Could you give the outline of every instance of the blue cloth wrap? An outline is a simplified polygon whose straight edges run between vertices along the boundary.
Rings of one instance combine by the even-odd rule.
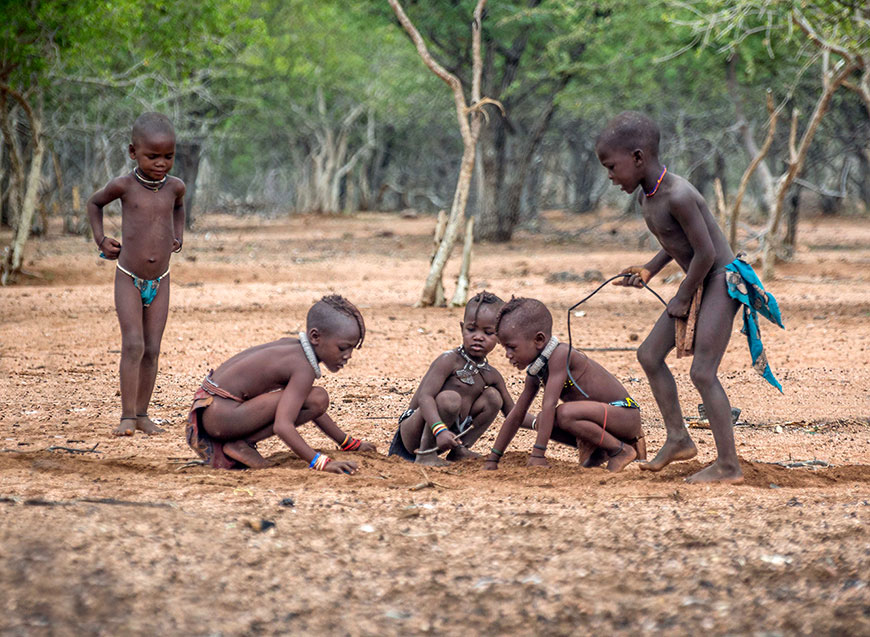
[[[762,344],[758,318],[759,314],[784,329],[779,308],[773,295],[765,291],[763,285],[750,264],[740,254],[733,262],[725,266],[727,289],[729,296],[743,304],[743,327],[741,332],[747,336],[753,367],[760,374],[773,386],[782,392],[782,387],[771,371]]]
[[[144,307],[149,307],[156,297],[161,279],[148,280],[134,277],[133,280],[135,286],[139,289],[142,302]]]

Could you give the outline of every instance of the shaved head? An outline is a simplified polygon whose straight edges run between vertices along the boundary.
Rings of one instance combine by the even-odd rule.
[[[505,328],[518,329],[525,335],[532,336],[541,331],[548,340],[552,336],[553,321],[551,313],[543,303],[536,299],[519,297],[513,297],[499,311],[496,327],[496,333]]]
[[[653,157],[658,157],[660,137],[660,132],[656,123],[644,114],[633,111],[624,111],[609,121],[596,140],[596,150],[620,150],[630,152],[639,149]]]
[[[316,328],[325,335],[335,334],[349,323],[355,324],[359,332],[359,340],[355,347],[360,348],[364,340],[366,331],[363,318],[357,307],[340,295],[329,295],[323,297],[309,309],[306,321],[306,330]]]
[[[162,135],[175,137],[175,130],[169,118],[162,114],[154,112],[146,112],[138,117],[133,124],[132,133],[132,144],[136,145],[147,138]]]

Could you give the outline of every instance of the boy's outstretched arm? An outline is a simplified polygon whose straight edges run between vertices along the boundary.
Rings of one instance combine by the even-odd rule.
[[[640,266],[631,266],[622,270],[619,274],[627,274],[632,276],[615,280],[612,285],[640,288],[657,274],[666,265],[672,260],[671,256],[667,254],[664,250],[660,250],[651,260],[644,265]]]
[[[365,441],[359,441],[359,445],[352,449],[344,449],[345,443],[355,440],[339,428],[333,419],[328,414],[324,414],[314,419],[315,424],[338,445],[340,449],[344,450],[363,451],[376,451],[375,445]]]
[[[185,213],[184,198],[186,189],[182,181],[176,196],[173,211],[173,221],[174,239],[173,252],[180,252],[183,244],[183,236],[185,224]]]
[[[554,351],[549,362],[549,375],[545,386],[541,412],[538,417],[537,428],[537,437],[534,449],[541,452],[539,456],[532,451],[528,460],[528,466],[549,466],[544,455],[553,430],[555,418],[555,412],[563,386],[567,378],[567,357],[570,352],[567,344],[561,344]]]
[[[669,315],[676,318],[686,316],[690,308],[692,298],[696,290],[709,272],[716,258],[715,247],[696,199],[690,192],[680,192],[671,199],[671,214],[681,226],[693,250],[693,254],[684,279],[680,285],[676,294],[669,303],[667,309]]]
[[[94,241],[107,259],[117,259],[121,250],[121,243],[115,239],[105,235],[103,220],[103,207],[113,201],[121,198],[124,193],[124,187],[120,177],[111,181],[102,189],[93,194],[87,203],[87,210]]]
[[[318,454],[308,445],[298,432],[294,424],[313,384],[314,378],[313,370],[305,369],[296,371],[283,391],[276,410],[274,425],[274,432],[295,454],[310,464]],[[340,461],[331,461],[324,466],[325,471],[336,473],[354,473],[357,468],[356,464]]]
[[[484,469],[491,470],[497,469],[499,460],[513,439],[516,433],[527,414],[532,402],[538,391],[540,383],[536,376],[527,376],[523,390],[516,403],[507,415],[494,444],[493,449],[485,462]]]

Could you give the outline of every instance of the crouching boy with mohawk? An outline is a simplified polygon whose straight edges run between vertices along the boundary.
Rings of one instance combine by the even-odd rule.
[[[630,397],[620,382],[601,365],[552,336],[552,316],[544,304],[537,300],[528,298],[512,298],[499,312],[496,328],[498,337],[511,364],[521,369],[528,366],[525,386],[514,408],[506,419],[483,468],[494,470],[527,414],[533,400],[543,382],[544,392],[542,409],[533,426],[537,431],[537,439],[528,461],[528,466],[548,466],[545,454],[550,438],[570,445],[575,440],[582,465],[591,466],[607,460],[607,469],[614,472],[621,470],[639,456],[645,457],[645,447],[638,404]]]
[[[500,409],[506,416],[513,407],[513,401],[499,372],[489,364],[486,357],[496,345],[496,318],[504,302],[492,293],[484,291],[474,296],[466,305],[464,319],[460,323],[463,344],[440,355],[431,365],[411,400],[409,407],[401,416],[389,453],[420,464],[441,465],[446,463],[435,453],[415,453],[418,451],[437,447],[438,453],[450,450],[445,460],[452,461],[480,456],[469,449],[493,422]]]
[[[327,414],[329,396],[323,388],[313,386],[314,381],[321,376],[320,363],[332,372],[338,372],[350,359],[354,348],[361,348],[365,335],[365,325],[359,309],[340,295],[329,295],[319,300],[307,313],[306,332],[300,332],[298,338],[283,338],[273,342],[252,347],[234,356],[209,373],[195,394],[186,432],[188,443],[208,465],[219,468],[262,468],[270,465],[256,449],[256,443],[275,434],[313,469],[337,473],[356,473],[357,463],[333,460],[311,448],[298,433],[297,427],[311,420],[344,451],[375,451],[375,446],[346,435]]]

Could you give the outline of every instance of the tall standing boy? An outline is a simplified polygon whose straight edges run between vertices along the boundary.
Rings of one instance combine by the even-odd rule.
[[[114,298],[122,336],[120,375],[122,412],[119,424],[112,433],[116,435],[133,435],[137,429],[150,435],[164,432],[148,416],[148,409],[156,378],[160,346],[169,308],[169,263],[172,252],[180,252],[183,241],[185,184],[179,179],[168,175],[175,158],[175,131],[168,118],[158,113],[144,113],[134,122],[128,154],[137,163],[132,172],[114,179],[90,198],[87,207],[94,239],[104,258],[117,261],[114,285]],[[103,224],[103,207],[118,198],[122,202],[122,242],[105,234]]]
[[[644,192],[637,195],[647,226],[663,247],[646,265],[629,267],[622,272],[631,275],[615,284],[641,287],[673,259],[684,270],[685,276],[678,290],[638,351],[637,356],[648,378],[667,430],[666,442],[653,460],[640,467],[655,472],[674,461],[687,460],[697,455],[697,450],[684,425],[674,378],[664,360],[676,344],[676,320],[687,316],[693,303],[699,304],[694,335],[694,354],[690,375],[703,400],[717,449],[717,461],[688,478],[689,482],[741,482],[743,476],[735,449],[729,400],[716,374],[729,341],[735,314],[740,304],[744,303],[744,331],[749,339],[754,366],[774,386],[782,390],[767,365],[758,334],[756,311],[782,326],[775,298],[766,293],[749,265],[735,256],[700,193],[686,180],[667,170],[658,157],[660,133],[656,123],[640,113],[624,112],[610,121],[596,141],[596,152],[611,181],[630,195],[640,185]]]

